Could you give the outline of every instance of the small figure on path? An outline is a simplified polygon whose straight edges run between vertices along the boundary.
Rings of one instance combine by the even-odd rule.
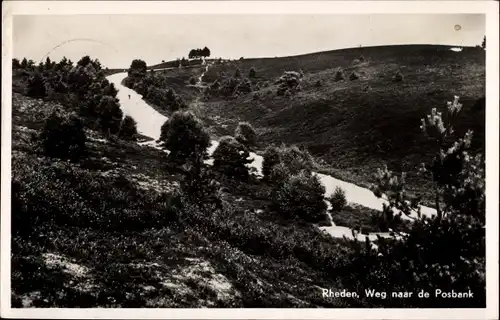
[[[128,96],[129,100],[130,98],[130,93]]]

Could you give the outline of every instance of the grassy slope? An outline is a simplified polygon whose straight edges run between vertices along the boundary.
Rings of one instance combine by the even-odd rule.
[[[429,141],[424,138],[419,129],[420,121],[433,108],[443,109],[453,95],[459,95],[465,109],[457,127],[457,134],[463,134],[468,127],[475,131],[474,147],[478,150],[484,150],[484,107],[477,101],[485,95],[485,52],[479,48],[466,48],[458,53],[450,51],[447,46],[428,46],[416,45],[357,48],[318,53],[294,57],[240,60],[212,67],[203,79],[209,83],[220,77],[221,72],[231,76],[238,67],[245,76],[251,67],[255,67],[259,81],[271,81],[271,86],[257,91],[261,99],[253,99],[253,93],[233,100],[212,99],[200,106],[199,114],[204,115],[206,122],[212,124],[219,135],[231,134],[239,120],[250,121],[258,130],[262,148],[270,143],[304,144],[316,156],[324,160],[324,171],[361,185],[368,185],[375,168],[387,162],[390,169],[401,171],[413,170],[419,163],[430,159]],[[286,70],[303,70],[305,76],[302,83],[303,90],[290,98],[275,96],[276,88],[272,83]],[[361,75],[359,80],[334,82],[334,72],[339,67],[344,68],[347,76],[353,70]],[[409,184],[426,195],[427,182],[410,175]],[[404,76],[404,82],[394,83],[391,78],[400,70]],[[365,57],[363,62],[352,63],[361,56]],[[314,84],[319,80],[323,86],[317,88]]]
[[[339,287],[338,278],[327,263],[319,263],[341,249],[343,241],[320,235],[312,226],[291,222],[283,223],[270,216],[259,217],[253,209],[265,206],[267,201],[262,196],[263,186],[252,183],[238,186],[228,182],[224,196],[227,202],[235,204],[235,214],[216,220],[201,220],[197,223],[180,225],[167,215],[161,195],[177,188],[178,175],[175,169],[168,166],[164,154],[157,150],[119,141],[102,141],[102,136],[95,132],[89,132],[89,155],[86,161],[74,163],[47,158],[37,152],[32,139],[39,131],[45,118],[55,108],[65,108],[51,102],[32,99],[13,93],[13,180],[20,181],[26,195],[33,187],[49,207],[48,212],[58,218],[29,231],[29,237],[14,235],[12,241],[12,272],[13,306],[64,307],[164,307],[237,306],[329,307],[360,306],[358,301],[322,299],[319,287]],[[82,216],[90,212],[96,212],[88,222]],[[12,216],[20,213],[13,208]],[[36,209],[43,204],[35,202]],[[57,171],[56,179],[51,175]]]

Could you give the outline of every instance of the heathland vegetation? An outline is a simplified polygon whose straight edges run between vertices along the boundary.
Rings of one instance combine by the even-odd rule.
[[[342,50],[296,57],[213,62],[207,72],[205,67],[150,72],[144,60],[133,60],[123,84],[141,94],[152,107],[170,117],[162,127],[159,142],[168,152],[137,143],[136,120],[123,116],[114,85],[109,83],[99,62],[84,56],[75,66],[71,61],[35,63],[13,61],[14,73],[12,155],[12,285],[14,306],[93,307],[485,307],[484,101],[476,103],[484,94],[484,53],[476,48],[465,48],[461,53],[445,52],[444,47],[395,47]],[[355,205],[339,187],[328,198],[317,174],[318,169],[372,184],[375,195],[389,200],[382,213]],[[395,299],[374,299],[363,296],[367,288],[388,292],[424,290],[474,291],[474,299]],[[332,223],[364,233],[391,231],[393,236],[365,242],[329,236],[317,227]],[[360,293],[360,299],[322,297],[323,288]],[[250,151],[263,154],[262,178],[248,166]],[[418,214],[422,200],[436,208],[433,218]],[[207,152],[213,138],[219,141],[212,153]],[[413,55],[397,55],[411,48]],[[203,79],[192,86],[189,78]]]

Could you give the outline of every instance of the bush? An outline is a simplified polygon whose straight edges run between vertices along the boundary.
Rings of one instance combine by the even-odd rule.
[[[248,77],[251,78],[255,78],[256,76],[256,71],[254,67],[251,67],[249,71]]]
[[[130,77],[137,78],[141,78],[147,75],[147,66],[146,62],[140,59],[134,59],[132,62],[130,67],[128,71],[128,76]]]
[[[286,218],[298,218],[307,222],[316,222],[325,220],[327,206],[324,201],[324,195],[325,189],[317,177],[302,170],[299,174],[290,176],[279,184],[279,185],[273,192],[273,201],[272,208],[281,214]]]
[[[345,79],[345,78],[343,70],[340,69],[335,72],[335,76],[334,78],[335,82],[341,81]]]
[[[281,164],[290,174],[295,175],[303,171],[311,173],[314,166],[313,158],[307,150],[302,150],[295,146],[289,147],[282,145],[279,147],[271,146],[266,149],[263,156],[263,169],[262,169],[264,177],[269,179],[272,181],[276,181],[273,177],[272,173],[274,166]],[[274,175],[275,178],[280,175]]]
[[[404,78],[401,72],[398,72],[393,78],[393,82],[401,82],[405,79]]]
[[[263,156],[262,172],[264,177],[265,178],[269,179],[272,171],[274,167],[280,163],[280,154],[279,149],[275,146],[268,146],[265,150]]]
[[[169,157],[178,163],[182,164],[195,159],[201,154],[205,157],[206,151],[210,144],[210,138],[201,121],[192,113],[188,111],[176,111],[165,123],[161,129],[162,133],[159,139],[164,142],[165,147],[170,151]]]
[[[316,81],[314,86],[317,88],[321,87],[322,85],[321,81],[319,80]]]
[[[214,160],[214,168],[230,177],[246,180],[249,175],[247,165],[253,161],[248,159],[249,153],[245,147],[233,137],[225,136],[220,141],[212,156]]]
[[[252,92],[252,87],[250,82],[248,79],[244,79],[240,81],[235,90],[239,95],[241,93],[246,94]]]
[[[39,138],[45,155],[56,158],[77,160],[85,154],[86,146],[85,147],[86,137],[82,121],[74,115],[66,117],[61,116],[56,110],[46,120]]]
[[[120,137],[126,140],[131,140],[135,141],[137,138],[137,133],[138,135],[137,128],[137,123],[131,116],[127,115],[123,120],[121,124],[119,135],[119,137]]]
[[[293,71],[285,71],[284,73],[276,82],[278,85],[277,95],[282,96],[286,95],[286,92],[289,92],[289,94],[293,94],[298,91],[299,91],[299,85],[302,77],[300,73]]]
[[[114,98],[110,96],[103,96],[100,101],[98,107],[98,119],[101,129],[107,134],[115,134],[119,132],[123,117],[123,113],[121,109],[119,104],[118,99]]]
[[[349,78],[350,81],[353,81],[359,79],[359,74],[353,71],[350,75]]]
[[[47,94],[46,81],[40,72],[36,71],[35,71],[33,75],[29,77],[27,87],[27,95],[34,98],[42,98],[46,96]]]
[[[334,212],[338,212],[343,210],[347,203],[345,192],[343,189],[337,186],[332,194],[329,199],[328,199],[332,207],[331,211]]]
[[[256,142],[256,134],[255,130],[251,124],[247,122],[240,122],[235,130],[235,135],[236,140],[242,144],[247,147],[255,146]]]
[[[196,85],[197,81],[195,77],[190,77],[189,80],[189,84],[192,85]]]
[[[239,68],[238,67],[235,71],[234,76],[234,78],[240,78],[241,76],[241,72]]]

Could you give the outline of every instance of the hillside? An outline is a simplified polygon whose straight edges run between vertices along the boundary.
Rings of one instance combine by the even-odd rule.
[[[467,157],[457,165],[451,152],[452,171],[442,168],[443,176],[460,180],[443,186],[449,198],[445,199],[447,216],[402,219],[388,211],[359,206],[359,199],[346,197],[344,191],[335,189],[330,198],[316,171],[328,172],[361,185],[369,183],[375,168],[388,161],[392,168],[409,170],[432,155],[417,126],[432,107],[441,108],[457,93],[465,105],[457,131],[467,127],[484,128],[484,109],[474,103],[484,95],[484,53],[472,48],[456,54],[444,47],[412,46],[351,49],[286,58],[210,62],[207,66],[155,71],[143,61],[133,60],[138,68],[106,78],[122,70],[104,70],[98,61],[85,56],[75,65],[65,60],[35,66],[17,62],[13,78],[12,157],[12,299],[14,307],[454,307],[484,306],[484,173],[479,159]],[[477,299],[371,299],[364,295],[365,289],[409,291],[419,288],[431,290],[437,287],[449,290],[473,290]],[[264,178],[248,167],[250,151],[262,154],[267,145],[287,143],[259,159]],[[324,289],[357,292],[360,298],[324,297]],[[344,68],[347,78],[353,69],[360,75],[358,80],[334,81],[338,65]],[[320,225],[349,231],[348,237],[324,233]],[[426,183],[410,177],[410,188],[426,192]],[[243,119],[251,122],[259,134],[252,136],[251,127],[234,129]],[[401,70],[405,81],[392,82],[395,70]],[[370,233],[374,242],[352,241]],[[210,153],[206,151],[216,138],[218,147]],[[485,138],[483,130],[474,138],[480,142]],[[245,81],[251,67],[255,67],[255,74]],[[238,67],[241,73],[236,80],[231,77]],[[387,193],[394,201],[402,194]],[[397,56],[411,49],[414,55]],[[290,73],[279,79],[287,70],[303,72]],[[480,143],[473,151],[483,149]]]
[[[214,133],[221,136],[232,132],[239,121],[250,121],[257,129],[262,147],[274,143],[298,144],[307,147],[312,154],[323,161],[324,171],[342,179],[354,182],[360,185],[368,185],[372,180],[371,174],[385,163],[394,171],[410,171],[431,157],[429,140],[422,135],[418,125],[432,107],[442,111],[455,94],[459,96],[464,109],[456,127],[456,135],[463,135],[468,128],[474,130],[473,148],[478,151],[484,150],[485,113],[484,108],[485,84],[485,53],[481,48],[465,48],[460,52],[452,52],[448,46],[427,46],[415,45],[356,48],[282,58],[246,59],[213,65],[202,79],[209,84],[217,80],[222,82],[232,76],[238,68],[244,78],[252,67],[256,69],[256,77],[250,81],[255,85],[252,93],[229,98],[210,97],[200,104],[198,113],[212,128]],[[289,96],[277,96],[275,81],[286,71],[301,71],[303,75],[299,92]],[[425,193],[428,187],[426,181],[410,176],[410,183],[414,189]],[[345,72],[346,80],[335,82],[335,71],[341,67]],[[392,79],[398,71],[404,76],[403,81],[395,83]],[[347,78],[353,71],[359,74],[359,80],[351,81]]]

